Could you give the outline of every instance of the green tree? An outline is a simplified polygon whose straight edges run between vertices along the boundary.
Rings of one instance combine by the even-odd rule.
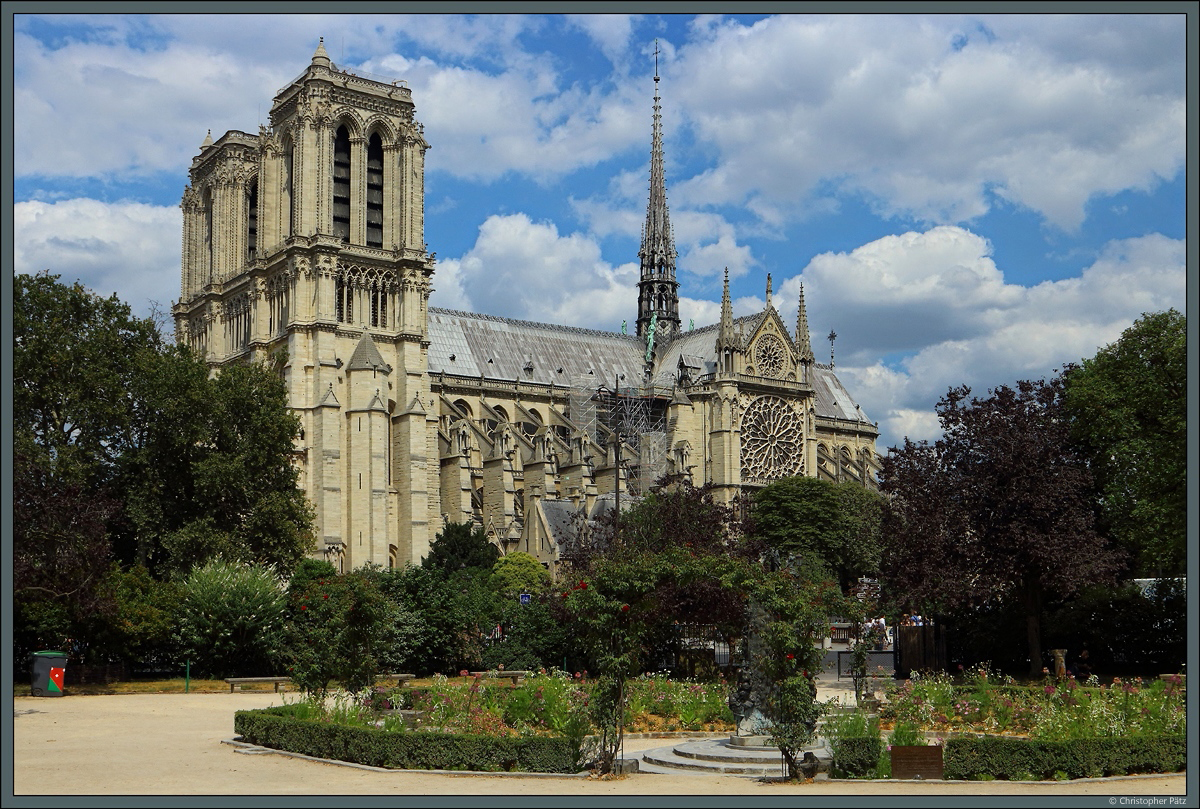
[[[482,568],[490,570],[499,557],[499,549],[489,542],[482,527],[469,523],[447,523],[437,535],[430,547],[430,554],[422,559],[422,568],[440,571],[446,576],[461,569]]]
[[[272,674],[279,658],[285,614],[284,589],[275,572],[268,567],[226,562],[218,559],[192,570],[181,583],[181,595],[176,614],[181,652],[198,674],[218,677]]]
[[[855,599],[846,598],[833,580],[827,578],[821,569],[801,563],[759,574],[741,584],[751,598],[747,644],[749,655],[749,683],[757,704],[770,723],[769,737],[780,750],[790,778],[795,779],[805,774],[800,751],[814,739],[821,708],[816,699],[815,678],[823,666],[823,653],[815,644],[824,634],[828,615],[841,615],[860,620],[862,607]]]
[[[143,361],[161,348],[161,338],[152,320],[135,318],[129,307],[114,296],[104,299],[90,292],[77,282],[69,286],[60,282],[58,276],[42,273],[35,276],[17,275],[14,279],[13,318],[13,415],[15,448],[65,481],[102,485],[110,480],[135,417],[135,403],[129,395]]]
[[[735,510],[714,501],[711,489],[685,486],[648,495],[617,522],[614,515],[592,527],[573,555],[568,586],[562,593],[577,639],[601,677],[593,698],[593,719],[600,728],[600,767],[610,771],[623,739],[626,686],[629,678],[647,669],[675,639],[676,623],[708,624],[728,639],[741,634],[745,626],[745,584],[755,579],[760,569],[748,548]]]
[[[378,586],[376,571],[368,569],[309,582],[303,589],[291,593],[289,599],[290,618],[285,635],[285,655],[293,681],[309,695],[324,697],[332,681],[337,680],[347,691],[358,692],[373,685],[375,676],[388,664],[393,664],[405,654],[395,646],[401,639],[397,631],[399,627],[409,628],[412,619],[385,597]]]
[[[91,652],[97,662],[120,661],[130,665],[148,664],[171,665],[176,662],[176,607],[182,596],[181,587],[175,582],[155,580],[146,568],[138,565],[126,572],[114,565],[109,574],[108,585],[116,604],[112,619],[97,618],[97,626],[90,634],[95,638]]]
[[[1141,576],[1182,576],[1186,565],[1187,481],[1187,348],[1185,315],[1173,310],[1142,316],[1115,342],[1067,373],[1066,407],[1072,421],[1072,436],[1085,448],[1100,495],[1102,529],[1129,551]]]
[[[140,414],[129,450],[120,459],[129,529],[120,538],[125,558],[134,558],[159,572],[181,574],[216,557],[272,566],[279,574],[288,574],[312,547],[312,508],[297,486],[297,472],[292,462],[293,441],[299,430],[299,419],[287,410],[286,389],[277,372],[265,364],[232,365],[210,378],[206,365],[184,347],[173,347],[146,361],[145,373],[134,383]]]
[[[881,547],[880,531],[883,497],[854,482],[836,483],[808,477],[793,477],[776,481],[754,494],[752,513],[755,533],[784,558],[792,557],[806,565],[818,565],[837,577],[844,588],[848,588],[859,576],[877,574]]]
[[[530,554],[518,551],[508,554],[496,561],[492,568],[492,573],[489,581],[493,589],[505,596],[511,598],[521,593],[537,594],[543,592],[551,582],[549,571]]]

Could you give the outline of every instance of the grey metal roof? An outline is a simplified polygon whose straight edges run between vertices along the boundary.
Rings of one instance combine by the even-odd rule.
[[[639,338],[629,335],[511,319],[430,307],[428,321],[429,338],[428,367],[431,372],[548,384],[573,385],[580,376],[593,376],[598,384],[611,384],[623,373],[627,382],[640,380],[644,363],[644,349]]]
[[[818,416],[871,423],[866,414],[857,405],[831,368],[826,365],[814,364],[810,374],[810,379],[815,392],[815,408]]]
[[[669,385],[678,371],[679,360],[682,355],[686,364],[694,369],[693,373],[700,375],[716,372],[716,339],[720,324],[713,324],[697,329],[680,332],[661,352],[655,379],[658,384]],[[748,338],[757,329],[765,313],[757,313],[733,319],[735,330]]]

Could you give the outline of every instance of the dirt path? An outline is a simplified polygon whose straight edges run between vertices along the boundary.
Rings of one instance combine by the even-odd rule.
[[[637,774],[613,781],[531,776],[460,776],[402,772],[380,772],[272,755],[248,755],[220,742],[233,736],[233,711],[279,704],[286,696],[269,693],[73,696],[58,698],[14,697],[14,791],[16,795],[295,795],[299,794],[494,795],[793,795],[1009,795],[1182,796],[1187,794],[1185,775],[1137,777],[1057,783],[920,783],[820,782],[804,785],[771,785],[740,777]],[[627,754],[665,744],[660,740],[629,740]]]

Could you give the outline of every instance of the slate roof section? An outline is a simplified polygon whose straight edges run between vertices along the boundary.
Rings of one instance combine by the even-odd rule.
[[[644,366],[644,348],[640,339],[632,335],[525,321],[431,307],[429,311],[429,371],[463,376],[570,386],[591,371],[596,385],[613,383],[619,374],[626,374],[622,384],[638,385]],[[716,371],[715,344],[719,323],[680,333],[660,352],[655,384],[672,387],[681,354],[690,367],[700,366],[697,374],[708,374]],[[828,365],[812,364],[811,377],[818,416],[872,424]],[[734,329],[746,339],[752,335],[766,314],[762,312],[734,319]],[[374,351],[375,362],[383,363],[374,344],[369,338],[359,342],[350,365],[360,360],[360,351]]]
[[[644,347],[637,336],[525,321],[431,307],[428,318],[429,341],[428,368],[432,372],[510,381],[516,379],[526,382],[570,386],[591,371],[597,385],[604,384],[611,386],[619,374],[625,374],[624,385],[641,380],[644,364]]]
[[[390,373],[391,367],[383,359],[376,344],[368,332],[364,331],[349,360],[347,366],[347,371],[362,370],[379,370]]]
[[[810,379],[815,392],[815,406],[818,416],[865,422],[873,425],[865,413],[859,408],[829,365],[813,364],[810,374]]]

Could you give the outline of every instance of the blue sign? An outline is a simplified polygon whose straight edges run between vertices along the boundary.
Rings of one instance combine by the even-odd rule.
[[[523,605],[527,605],[531,603],[531,594],[527,593],[521,593],[519,596],[519,603]]]

